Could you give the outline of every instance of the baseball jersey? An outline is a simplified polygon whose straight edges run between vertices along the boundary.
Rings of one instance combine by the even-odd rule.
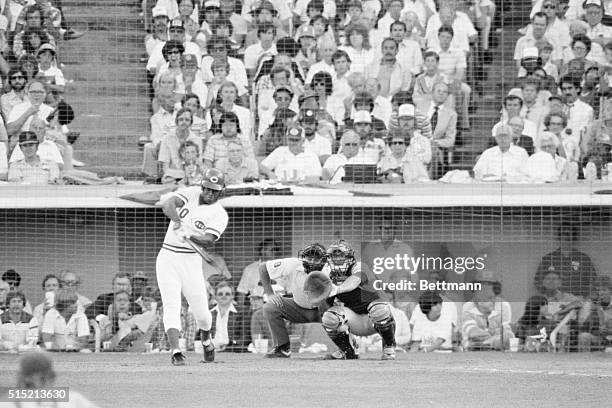
[[[372,301],[380,299],[379,298],[378,294],[366,288],[367,280],[368,280],[366,274],[361,274],[361,262],[357,262],[344,274],[339,274],[332,271],[330,274],[330,278],[335,285],[340,285],[349,277],[355,275],[359,276],[361,280],[360,285],[356,288],[349,292],[342,293],[328,299],[327,302],[331,305],[334,301],[336,299],[343,303],[345,307],[349,308],[358,314],[367,314],[367,307]]]
[[[218,201],[210,205],[200,203],[201,188],[197,186],[179,189],[170,196],[178,198],[184,203],[177,211],[181,219],[181,223],[189,227],[194,231],[201,235],[209,233],[215,236],[217,241],[221,236],[227,227],[228,221],[228,214]],[[178,231],[174,229],[175,223],[171,220],[164,239],[163,248],[178,253],[196,253],[193,249],[180,238]]]
[[[265,264],[270,278],[277,281],[282,280],[286,282],[285,288],[287,292],[292,293],[295,303],[299,306],[306,309],[313,309],[318,306],[309,302],[304,292],[304,283],[308,275],[304,270],[302,262],[296,258],[283,258],[285,259],[280,259],[268,261]]]

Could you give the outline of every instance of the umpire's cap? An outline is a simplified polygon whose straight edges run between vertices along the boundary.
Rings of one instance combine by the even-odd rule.
[[[224,175],[219,169],[211,168],[206,170],[203,176],[201,184],[201,188],[208,188],[214,190],[222,191],[225,187]]]

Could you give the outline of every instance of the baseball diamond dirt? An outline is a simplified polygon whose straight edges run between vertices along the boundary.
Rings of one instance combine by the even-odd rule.
[[[186,367],[170,366],[168,354],[99,353],[86,355],[57,353],[52,355],[58,375],[57,386],[68,386],[80,392],[102,407],[332,407],[488,407],[609,407],[612,378],[612,355],[603,353],[573,354],[488,352],[484,353],[424,354],[400,353],[396,361],[379,361],[379,353],[363,355],[361,360],[343,361],[323,361],[321,355],[307,354],[294,355],[291,359],[263,359],[260,355],[219,353],[216,364],[200,364],[201,357],[189,352]],[[0,359],[0,386],[9,386],[14,381],[18,355],[3,354]]]

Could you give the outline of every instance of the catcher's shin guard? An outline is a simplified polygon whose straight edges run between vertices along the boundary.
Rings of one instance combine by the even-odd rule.
[[[348,330],[346,318],[342,307],[333,306],[324,313],[322,317],[322,323],[326,332],[330,338],[340,349],[347,359],[353,359],[358,358],[356,350],[352,343]]]
[[[395,321],[388,304],[383,302],[372,302],[368,307],[368,314],[374,325],[375,330],[381,335],[383,343],[383,347],[395,347]]]

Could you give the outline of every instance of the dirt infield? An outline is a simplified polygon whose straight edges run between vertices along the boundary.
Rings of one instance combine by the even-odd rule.
[[[400,354],[397,361],[381,362],[375,354],[364,355],[360,361],[321,361],[321,355],[298,355],[289,360],[265,360],[256,355],[218,354],[218,363],[200,365],[198,356],[190,353],[187,367],[172,367],[167,354],[140,355],[136,354],[102,353],[98,354],[53,354],[59,376],[57,385],[74,387],[103,407],[349,407],[595,407],[609,407],[612,378],[612,356],[599,353],[587,355],[569,354],[511,354],[505,353],[419,354]],[[12,385],[18,355],[1,355],[0,360],[0,386]]]

